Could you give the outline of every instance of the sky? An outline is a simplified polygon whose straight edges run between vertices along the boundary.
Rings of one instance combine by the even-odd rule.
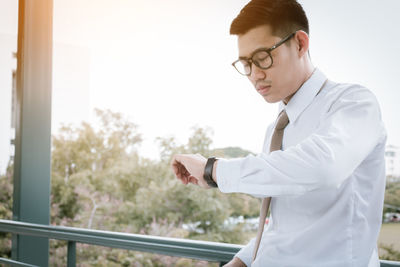
[[[91,121],[93,108],[101,108],[123,113],[138,125],[144,139],[140,150],[146,157],[157,158],[158,151],[154,141],[156,137],[175,136],[180,143],[186,143],[193,126],[210,127],[213,131],[213,147],[239,146],[257,153],[261,150],[265,129],[277,116],[277,105],[267,103],[260,97],[247,79],[236,72],[230,64],[238,57],[236,37],[228,35],[230,23],[248,0],[205,0],[201,1],[171,0],[54,0],[54,50],[52,127],[54,135],[62,123],[78,123],[82,119]],[[310,52],[313,63],[333,81],[361,84],[372,90],[378,98],[388,133],[388,143],[400,146],[400,124],[397,116],[400,112],[398,82],[400,75],[400,38],[398,34],[400,1],[396,0],[300,0],[310,21]],[[0,0],[0,35],[16,36],[17,14],[17,1]],[[9,133],[8,113],[3,111],[9,102],[8,83],[0,72],[0,128],[3,133]],[[8,153],[6,145],[7,134],[0,134],[0,154]],[[0,71],[5,72],[10,63],[0,61]],[[11,45],[0,44],[0,53],[9,50]],[[0,158],[0,173],[2,167]]]

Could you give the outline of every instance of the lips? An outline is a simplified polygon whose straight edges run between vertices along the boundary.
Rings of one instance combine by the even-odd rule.
[[[271,86],[269,85],[266,85],[262,86],[257,86],[257,90],[259,94],[260,93],[261,95],[265,95],[270,90]]]

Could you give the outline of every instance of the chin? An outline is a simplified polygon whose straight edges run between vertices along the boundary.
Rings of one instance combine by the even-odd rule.
[[[276,98],[272,96],[263,96],[264,100],[269,103],[273,104],[274,103],[280,102],[281,100],[281,99]]]

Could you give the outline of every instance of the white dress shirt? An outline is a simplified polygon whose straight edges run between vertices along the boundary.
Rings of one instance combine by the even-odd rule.
[[[359,267],[380,266],[377,254],[377,239],[381,225],[385,185],[385,166],[384,155],[386,139],[386,133],[378,103],[372,92],[360,85],[335,83],[327,79],[317,68],[312,75],[301,87],[287,104],[280,103],[279,113],[284,108],[289,116],[289,123],[285,129],[281,151],[269,152],[269,145],[275,124],[270,125],[267,130],[262,154],[256,156],[227,160],[222,159],[218,161],[216,173],[219,190],[225,193],[239,192],[261,197],[272,196],[270,221],[263,234],[255,263],[251,264],[251,257],[254,239],[236,255],[248,266],[295,266],[338,267],[355,266]]]

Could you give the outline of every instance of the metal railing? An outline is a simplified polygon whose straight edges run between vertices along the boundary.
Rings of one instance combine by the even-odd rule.
[[[5,264],[7,266],[26,267],[40,267],[38,266],[29,264],[8,259],[2,258],[0,258],[0,262],[1,264]],[[4,266],[2,265],[0,265],[0,266]]]
[[[76,243],[82,243],[115,248],[146,252],[168,255],[170,256],[181,257],[220,263],[220,265],[230,261],[233,257],[243,246],[239,245],[213,242],[161,237],[155,236],[131,234],[125,233],[95,230],[69,227],[44,225],[5,220],[0,220],[0,232],[5,232],[15,234],[42,237],[50,239],[63,240],[68,241],[67,262],[68,267],[76,266]],[[0,259],[0,263],[5,263],[16,266],[33,266],[26,263],[20,263],[5,259]],[[381,267],[387,267],[400,266],[400,262],[388,261],[381,260]]]
[[[44,225],[5,220],[0,220],[0,232],[6,232],[15,234],[42,237],[52,239],[68,241],[67,266],[75,266],[76,260],[76,243],[82,243],[115,248],[146,252],[208,261],[213,262],[219,262],[223,264],[231,260],[233,257],[243,246],[239,245],[202,241],[163,237],[115,232],[86,229],[69,227]]]

